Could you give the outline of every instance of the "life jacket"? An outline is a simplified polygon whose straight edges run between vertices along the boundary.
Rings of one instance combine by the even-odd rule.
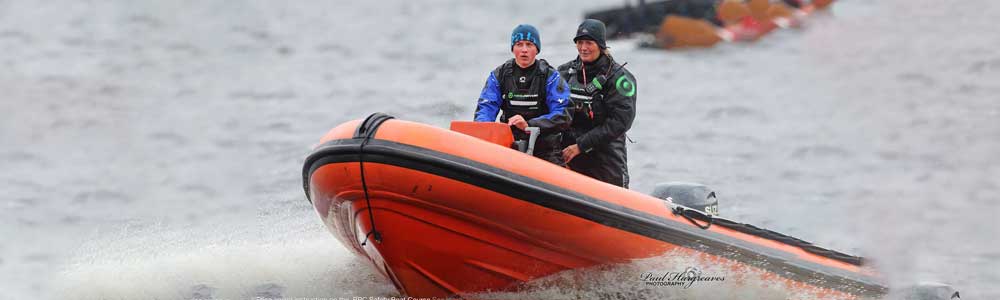
[[[500,89],[502,101],[500,108],[504,111],[500,121],[505,122],[510,118],[516,115],[521,115],[526,121],[550,113],[546,100],[547,80],[553,70],[545,60],[537,59],[535,63],[537,64],[536,69],[532,75],[524,76],[525,83],[530,82],[524,89],[518,84],[521,78],[513,78],[514,68],[517,67],[512,58],[499,67],[494,71],[500,84]]]
[[[573,127],[584,128],[592,128],[604,122],[607,117],[607,108],[604,99],[604,85],[607,84],[607,76],[612,76],[606,72],[601,72],[597,74],[587,74],[586,83],[581,82],[583,78],[582,67],[582,62],[572,66],[568,69],[569,77],[567,81],[570,88],[570,95],[572,107],[574,112],[573,119]],[[614,61],[608,61],[609,67],[615,67]]]

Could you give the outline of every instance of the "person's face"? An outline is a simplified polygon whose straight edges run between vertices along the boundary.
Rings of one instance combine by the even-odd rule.
[[[600,49],[598,45],[595,41],[588,39],[578,39],[576,43],[577,50],[580,57],[582,61],[586,63],[590,63],[598,59],[600,55]]]
[[[526,68],[530,66],[534,63],[538,50],[534,43],[527,41],[522,40],[515,43],[512,51],[515,58],[516,63],[522,68]]]

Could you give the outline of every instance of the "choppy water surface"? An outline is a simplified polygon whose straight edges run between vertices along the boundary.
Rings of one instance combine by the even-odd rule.
[[[376,111],[444,127],[452,119],[469,119],[486,73],[509,56],[507,34],[517,23],[534,23],[542,32],[542,58],[558,64],[575,56],[569,39],[584,10],[620,3],[611,0],[584,4],[574,1],[399,1],[337,2],[127,1],[77,2],[0,1],[0,142],[0,298],[151,299],[360,296],[393,295],[394,289],[328,235],[302,195],[299,168],[310,147],[329,127]],[[614,53],[639,79],[639,109],[629,150],[634,189],[648,193],[658,181],[699,181],[714,187],[722,198],[722,214],[838,249],[871,257],[894,284],[931,280],[954,284],[967,300],[999,298],[1000,230],[995,218],[1000,209],[1000,54],[993,16],[1000,15],[1000,4],[987,0],[946,3],[928,0],[841,0],[830,14],[813,17],[804,29],[780,31],[753,45],[728,45],[708,50],[672,52],[636,49],[631,41],[612,43]],[[635,291],[621,280],[646,267],[674,262],[666,257],[599,271],[598,275],[560,274],[515,297],[575,297]],[[788,298],[779,288],[720,290],[683,293],[678,297]],[[574,278],[577,289],[558,278]]]

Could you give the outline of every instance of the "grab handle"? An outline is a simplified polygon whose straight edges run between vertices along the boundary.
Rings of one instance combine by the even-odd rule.
[[[526,153],[530,155],[533,155],[534,148],[537,138],[540,133],[540,129],[537,127],[527,127],[526,130],[529,134],[528,144],[527,148],[525,152]]]

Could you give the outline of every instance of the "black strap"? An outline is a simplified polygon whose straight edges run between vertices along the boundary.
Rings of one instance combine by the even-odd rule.
[[[359,147],[359,163],[361,179],[364,194],[370,221],[371,229],[366,235],[361,245],[366,245],[369,237],[373,237],[376,242],[381,243],[382,239],[381,233],[377,231],[375,223],[369,194],[365,178],[364,159],[365,153],[364,148],[374,135],[380,125],[386,121],[395,117],[380,113],[373,113],[364,120],[354,133],[354,138],[364,138]]]
[[[703,214],[701,212],[694,210],[685,208],[680,206],[676,206],[672,211],[674,215],[679,215],[683,217],[693,224],[701,229],[707,229],[711,227],[714,223],[714,219],[711,215]],[[706,221],[706,225],[702,225],[695,221],[695,218],[703,219],[703,221]]]
[[[395,117],[382,113],[373,113],[366,118],[359,126],[354,133],[353,138],[361,138],[368,139],[374,136],[375,132],[380,125],[384,122],[390,119],[392,119]]]

